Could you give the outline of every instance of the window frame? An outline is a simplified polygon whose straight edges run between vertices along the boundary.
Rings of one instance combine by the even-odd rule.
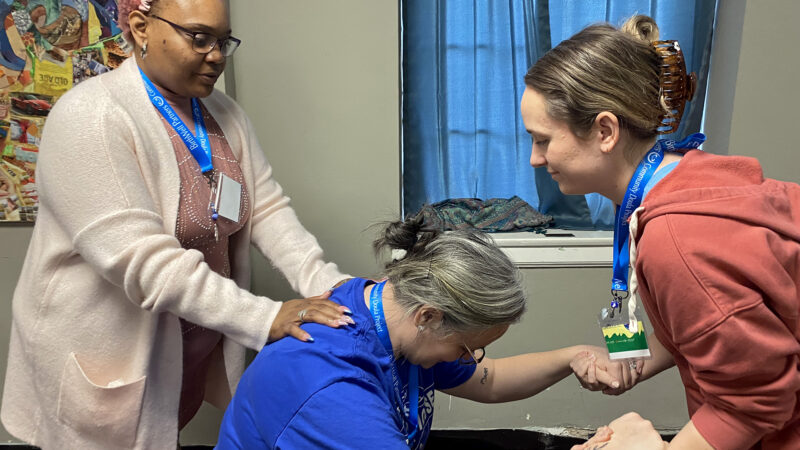
[[[544,233],[524,232],[503,232],[487,233],[512,261],[520,268],[566,268],[613,267],[613,230],[572,230],[547,228]],[[400,163],[401,173],[400,200],[401,214],[404,207],[403,168],[403,154],[405,150],[403,127],[404,76],[403,69],[403,0],[398,0],[399,20],[399,62],[400,122]],[[708,93],[711,83],[705,84],[705,92],[700,129],[700,133],[704,132],[708,102]],[[712,27],[716,29],[719,15],[719,1],[715,0]],[[709,79],[714,69],[709,67]],[[716,38],[712,35],[712,47]]]
[[[514,263],[518,268],[563,268],[612,267],[613,245],[613,231],[601,230],[579,230],[547,229],[545,233],[519,232],[488,233],[495,242]]]

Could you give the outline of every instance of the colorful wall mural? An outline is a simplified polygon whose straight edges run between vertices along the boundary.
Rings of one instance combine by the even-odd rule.
[[[38,206],[35,171],[41,133],[49,111],[61,95],[84,80],[117,67],[127,56],[123,49],[121,31],[117,25],[117,4],[115,0],[0,0],[0,18],[4,18],[0,34],[0,222],[35,222]]]

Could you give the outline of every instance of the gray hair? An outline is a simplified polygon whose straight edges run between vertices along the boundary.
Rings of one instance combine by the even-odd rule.
[[[392,284],[396,302],[409,314],[426,305],[435,308],[443,313],[442,334],[483,331],[498,326],[517,322],[525,311],[526,301],[520,273],[511,260],[485,234],[473,229],[444,232],[423,230],[421,217],[390,223],[385,229],[383,235],[373,243],[377,253],[383,248],[404,250],[406,254],[400,259],[386,263],[384,274]]]

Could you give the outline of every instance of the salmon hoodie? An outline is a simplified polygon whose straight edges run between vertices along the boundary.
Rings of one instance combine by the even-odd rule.
[[[760,164],[753,158],[715,155],[694,150],[687,153],[675,169],[652,189],[630,222],[632,278],[631,289],[636,285],[659,342],[673,355],[685,388],[690,417],[700,434],[716,449],[800,449],[800,185],[764,178]]]

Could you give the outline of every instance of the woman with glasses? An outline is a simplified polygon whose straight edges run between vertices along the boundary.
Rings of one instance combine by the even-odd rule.
[[[306,320],[335,327],[352,322],[345,309],[321,296],[280,303],[248,292],[250,246],[252,242],[286,277],[294,289],[305,296],[318,295],[345,278],[334,265],[324,261],[317,240],[303,228],[275,180],[247,117],[235,102],[213,87],[240,41],[231,35],[228,11],[224,0],[120,0],[120,25],[134,53],[119,68],[81,83],[61,98],[50,113],[40,146],[37,177],[41,203],[28,254],[14,298],[8,369],[3,395],[2,422],[15,437],[44,448],[175,448],[179,430],[194,416],[204,399],[224,408],[244,368],[245,347],[257,349],[288,334],[304,342],[311,337],[297,326]]]
[[[569,363],[576,356],[587,351],[602,359],[605,352],[598,348],[578,346],[553,351],[495,359],[487,357],[484,348],[502,336],[524,314],[526,302],[519,272],[505,254],[478,231],[425,232],[420,219],[391,223],[375,244],[376,250],[389,249],[404,256],[387,264],[380,282],[357,278],[334,290],[330,298],[351,310],[355,324],[338,330],[310,324],[302,326],[316,338],[311,347],[295,340],[282,340],[263,349],[246,371],[224,416],[217,449],[253,449],[270,448],[403,449],[424,447],[433,420],[434,390],[489,404],[530,397],[572,373]]]

